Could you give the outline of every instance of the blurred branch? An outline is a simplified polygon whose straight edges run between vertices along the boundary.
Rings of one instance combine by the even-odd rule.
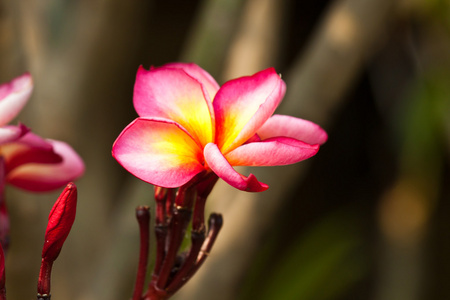
[[[231,44],[226,60],[222,77],[227,80],[241,76],[253,74],[261,70],[275,65],[279,51],[282,14],[283,5],[287,1],[280,1],[264,0],[256,1],[248,0],[243,11],[239,29]]]
[[[203,6],[197,19],[197,23],[194,25],[183,55],[182,54],[181,61],[190,62],[194,62],[207,70],[214,78],[218,78],[221,72],[228,48],[236,28],[236,24],[239,17],[241,8],[245,0],[203,0]]]
[[[332,5],[303,55],[298,58],[291,71],[285,76],[288,88],[288,94],[279,112],[304,117],[325,126],[332,121],[334,111],[341,105],[345,95],[367,59],[371,56],[379,43],[382,42],[386,27],[394,15],[394,0],[339,0]],[[256,169],[253,173],[264,182],[270,183],[270,190],[257,195],[235,191],[225,193],[217,187],[214,196],[228,195],[229,199],[220,199],[210,201],[211,209],[224,214],[224,227],[213,251],[202,269],[180,293],[178,299],[207,299],[213,294],[217,300],[234,299],[240,283],[240,275],[244,274],[250,260],[259,242],[267,232],[269,226],[280,207],[288,201],[287,193],[291,186],[301,180],[300,176],[305,170],[307,163],[298,165],[286,167],[279,173],[267,168]],[[227,208],[219,207],[220,202],[227,202]]]
[[[313,121],[324,126],[332,119],[335,110],[342,104],[343,98],[367,60],[374,54],[384,40],[387,28],[392,21],[395,1],[389,0],[341,0],[336,2],[330,8],[305,51],[294,63],[291,70],[286,76],[288,90],[280,112],[287,112]]]

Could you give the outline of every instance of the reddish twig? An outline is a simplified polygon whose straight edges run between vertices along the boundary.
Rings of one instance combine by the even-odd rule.
[[[148,263],[149,245],[149,240],[150,236],[149,229],[150,218],[149,207],[145,206],[140,206],[136,208],[136,217],[138,221],[139,225],[140,235],[140,251],[138,267],[135,286],[132,300],[141,300],[142,298],[143,287],[144,287],[147,268]]]

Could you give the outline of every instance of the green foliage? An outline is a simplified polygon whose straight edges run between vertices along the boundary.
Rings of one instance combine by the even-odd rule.
[[[263,266],[259,265],[259,273],[269,277],[265,285],[255,281],[246,294],[254,294],[254,289],[258,290],[258,299],[309,300],[318,300],[335,299],[346,291],[362,278],[366,272],[367,266],[362,248],[362,238],[356,218],[347,212],[338,212],[320,220],[307,232],[293,243],[282,256],[272,272],[264,272]],[[262,256],[266,256],[269,251],[264,249]],[[267,261],[259,261],[268,265]]]

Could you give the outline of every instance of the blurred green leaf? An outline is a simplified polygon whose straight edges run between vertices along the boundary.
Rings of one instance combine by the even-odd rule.
[[[319,300],[334,299],[350,288],[355,283],[363,277],[366,271],[366,262],[361,250],[362,246],[362,236],[359,232],[357,219],[347,212],[339,212],[322,219],[308,232],[294,243],[282,257],[272,273],[264,274],[271,277],[265,286],[255,284],[254,288],[259,288],[260,299],[307,300]]]

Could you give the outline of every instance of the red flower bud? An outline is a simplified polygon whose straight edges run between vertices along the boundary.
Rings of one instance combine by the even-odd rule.
[[[74,183],[69,183],[61,194],[51,210],[45,236],[45,242],[43,247],[42,256],[43,260],[54,262],[53,261],[57,258],[74,222],[76,213],[77,195],[77,189]]]

